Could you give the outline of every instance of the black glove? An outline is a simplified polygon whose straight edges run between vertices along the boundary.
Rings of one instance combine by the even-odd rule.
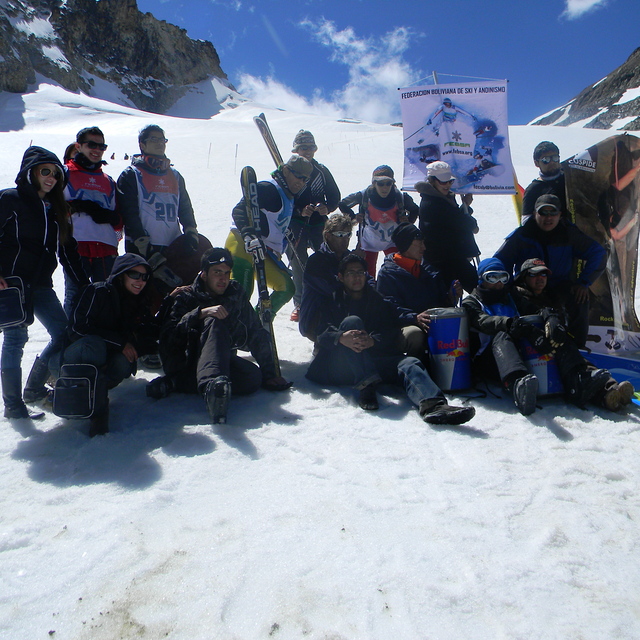
[[[545,336],[554,350],[561,346],[565,342],[567,335],[566,329],[557,316],[553,315],[546,320],[544,327]]]
[[[74,213],[84,213],[90,216],[95,223],[100,224],[105,224],[116,225],[120,222],[120,217],[115,211],[104,208],[96,202],[89,200],[73,200],[68,203]]]
[[[520,317],[514,317],[509,324],[508,332],[511,337],[516,340],[523,339],[528,339],[532,334],[532,328],[535,328],[534,325]]]
[[[184,231],[185,241],[186,247],[192,254],[196,254],[199,249],[199,235],[197,229],[194,227],[187,227]]]

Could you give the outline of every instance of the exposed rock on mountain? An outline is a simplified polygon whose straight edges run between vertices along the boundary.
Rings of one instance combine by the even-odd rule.
[[[203,91],[193,86],[214,79],[215,89],[214,99],[221,103],[238,97],[222,69],[216,50],[210,42],[190,40],[185,30],[140,12],[134,0],[0,0],[0,90],[23,93],[42,76],[58,83],[68,90],[81,92],[156,113],[165,113],[182,97],[190,91]]]
[[[534,120],[529,124],[540,125],[554,124],[564,126],[584,121],[583,126],[587,128],[627,130],[640,130],[640,47],[631,54],[625,63],[597,83],[585,89],[576,97],[568,103],[552,112]]]

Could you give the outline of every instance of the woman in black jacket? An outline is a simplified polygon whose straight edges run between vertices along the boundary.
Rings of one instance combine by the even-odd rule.
[[[16,181],[17,187],[0,191],[0,290],[13,283],[12,278],[19,277],[24,285],[28,318],[24,324],[4,330],[1,359],[1,376],[5,418],[42,418],[44,413],[29,411],[22,397],[22,373],[21,366],[24,346],[28,339],[28,326],[36,316],[49,333],[51,340],[34,363],[25,388],[25,401],[31,402],[46,396],[44,384],[49,375],[49,360],[59,345],[59,341],[64,334],[67,318],[53,288],[52,275],[59,259],[68,275],[80,286],[84,286],[88,281],[77,252],[77,245],[72,235],[67,206],[63,194],[64,185],[62,164],[55,154],[40,147],[32,146],[25,151]]]
[[[416,183],[415,188],[421,195],[419,218],[419,228],[422,233],[425,246],[424,259],[444,275],[447,281],[459,280],[464,290],[471,293],[477,283],[477,272],[470,260],[479,256],[480,252],[473,236],[478,232],[477,221],[466,211],[465,206],[471,203],[472,197],[468,194],[463,195],[463,206],[459,206],[451,189],[455,179],[447,163],[439,161],[427,165],[427,180]]]
[[[71,343],[64,351],[63,364],[92,364],[99,370],[96,383],[94,412],[91,422],[90,436],[108,433],[108,389],[114,388],[124,379],[136,373],[136,364],[139,357],[157,352],[158,324],[150,313],[150,290],[146,287],[152,275],[151,266],[138,254],[127,253],[116,258],[111,274],[107,281],[94,283],[85,288],[70,318],[68,336]]]

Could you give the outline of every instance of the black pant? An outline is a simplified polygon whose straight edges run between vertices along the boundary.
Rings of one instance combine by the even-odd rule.
[[[208,382],[222,375],[229,377],[233,395],[248,395],[259,389],[262,382],[262,375],[258,366],[251,362],[238,356],[233,348],[228,323],[235,320],[229,318],[222,320],[214,318],[207,318],[204,322],[204,326],[200,339],[200,351],[196,371],[197,388],[200,393],[205,392]]]

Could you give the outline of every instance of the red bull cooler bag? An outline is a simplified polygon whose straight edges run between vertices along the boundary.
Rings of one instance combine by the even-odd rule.
[[[520,341],[520,352],[527,370],[538,378],[538,397],[543,396],[561,394],[564,390],[557,365],[553,356],[541,354],[534,348],[528,340],[524,339]],[[542,316],[536,315],[531,315],[529,316],[523,316],[523,319],[542,328],[543,324]]]
[[[435,383],[444,391],[451,391],[465,389],[471,387],[471,374],[469,344],[468,322],[465,309],[460,308],[434,308],[427,311],[431,319],[428,337],[428,342],[430,357],[430,374]]]

